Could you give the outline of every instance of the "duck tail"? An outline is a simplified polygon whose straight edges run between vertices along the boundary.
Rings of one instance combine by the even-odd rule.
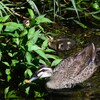
[[[91,54],[92,58],[91,56],[92,60],[93,61],[94,61],[96,57],[96,49],[94,43],[92,43],[92,56]]]

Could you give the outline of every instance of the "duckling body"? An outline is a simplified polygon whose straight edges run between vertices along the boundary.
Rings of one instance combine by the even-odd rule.
[[[69,50],[72,48],[73,48],[74,44],[75,46],[75,41],[71,39],[63,37],[62,37],[57,38],[56,36],[56,38],[49,35],[46,35],[49,41],[49,46],[52,48],[56,50],[62,51]]]
[[[95,61],[96,53],[95,47],[93,43],[90,44],[90,45],[86,47],[83,51],[79,52],[78,54],[71,57],[69,57],[61,61],[61,62],[52,72],[51,68],[46,67],[44,68],[39,69],[36,74],[35,77],[36,75],[39,79],[40,78],[48,76],[50,77],[49,81],[46,84],[47,88],[50,89],[58,89],[71,88],[77,84],[83,82],[92,76],[95,71],[96,71],[97,67],[97,66],[94,61]],[[30,79],[29,82],[33,81],[35,79],[34,77]]]

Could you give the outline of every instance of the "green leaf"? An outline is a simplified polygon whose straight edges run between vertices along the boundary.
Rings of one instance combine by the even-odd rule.
[[[34,50],[35,51],[41,49],[40,47],[39,47],[35,44],[31,46],[27,45],[29,46],[28,50],[30,51]]]
[[[32,56],[30,52],[26,52],[25,56],[28,63],[31,63],[32,59]]]
[[[14,37],[19,37],[19,33],[16,31],[15,30]],[[13,34],[13,33],[12,32],[12,34]]]
[[[56,59],[52,62],[51,66],[55,66],[59,64],[60,63],[62,59]]]
[[[8,15],[4,17],[0,17],[0,22],[6,22],[9,18],[10,15]]]
[[[55,55],[50,54],[46,54],[47,58],[58,59],[59,59],[59,57]]]
[[[11,57],[13,57],[13,54],[9,52],[8,55]]]
[[[30,78],[33,74],[31,70],[30,69],[26,69],[24,73],[25,77],[26,77],[28,74]]]
[[[40,63],[44,65],[46,65],[45,61],[41,59],[40,58],[39,63]]]
[[[31,41],[29,41],[27,42],[28,51],[32,51],[32,49],[34,48],[33,45]],[[33,47],[33,48],[32,47]]]
[[[31,0],[27,0],[27,1],[30,5],[32,9],[34,9],[35,12],[39,15],[40,15],[40,13],[35,3]]]
[[[8,62],[1,62],[7,66],[10,66]]]
[[[12,66],[16,66],[17,63],[19,63],[19,61],[15,59],[13,59],[11,65]]]
[[[40,54],[38,55],[45,59],[48,60],[48,58],[47,58],[45,53],[40,49],[34,51],[38,54]]]
[[[76,6],[75,0],[71,0],[73,6],[75,11],[76,11],[77,16],[79,20],[80,20],[80,19],[77,7]]]
[[[4,24],[6,27],[4,31],[7,31],[12,32],[18,29],[19,29],[23,30],[24,28],[22,24],[18,24],[14,22],[8,22]]]
[[[29,29],[28,38],[28,39],[32,39],[35,31],[35,27],[33,27]]]
[[[94,2],[96,3],[93,3],[92,7],[96,10],[100,10],[100,7],[98,2]]]
[[[35,97],[41,97],[43,96],[39,93],[41,92],[34,91],[35,95]]]
[[[25,92],[28,96],[30,88],[31,87],[28,87],[25,89]]]
[[[6,46],[8,44],[2,43],[1,44],[2,46]]]
[[[4,24],[0,24],[0,31],[2,31],[3,25]]]
[[[95,15],[91,15],[94,16],[92,17],[100,21],[100,17]]]
[[[5,88],[4,92],[5,98],[7,98],[7,94],[9,91],[9,87]]]
[[[31,17],[31,19],[34,19],[35,17],[35,15],[32,9],[28,9],[28,11]]]
[[[7,33],[6,31],[5,35],[9,35],[15,38],[19,38],[19,34],[16,30],[14,33]]]
[[[25,74],[29,75],[31,77],[33,74],[31,70],[30,69],[26,69]]]
[[[2,51],[0,51],[0,62],[2,58]]]
[[[10,33],[6,32],[7,33],[1,33],[6,36],[10,36],[15,37],[15,34]]]
[[[46,15],[40,15],[40,16],[36,18],[36,20],[37,24],[44,23],[53,23],[50,19],[43,17]]]
[[[28,39],[31,43],[32,41],[32,44],[35,44],[37,42],[40,32],[39,30],[35,31],[35,27],[34,27],[30,29],[28,35]]]
[[[45,51],[46,52],[51,52],[49,53],[54,52],[55,52],[55,50],[47,48]]]
[[[10,75],[10,69],[6,69],[5,71],[6,75]]]
[[[28,33],[26,29],[20,34],[20,37],[23,37]]]
[[[24,62],[26,65],[31,66],[36,66],[32,63]]]
[[[83,28],[87,28],[87,26],[80,22],[76,20],[74,20],[74,22],[81,26]]]
[[[11,76],[9,75],[7,75],[7,81],[9,82],[11,78]]]
[[[96,14],[99,14],[100,12],[100,10],[96,11],[95,11],[88,13],[90,14],[94,14],[92,15]]]
[[[6,36],[0,36],[0,39],[4,38]]]
[[[12,38],[13,42],[15,42],[18,46],[20,42],[19,39],[20,38]]]
[[[33,75],[32,71],[29,69],[27,69],[27,72],[30,77]]]
[[[14,34],[13,35],[13,39],[12,37],[13,42],[15,42],[18,46],[20,42],[19,38],[19,35],[17,31],[16,30]]]
[[[13,89],[11,92],[10,90],[7,94],[6,99],[10,98],[11,99],[17,98],[16,99],[18,100],[18,96],[17,96],[15,91]]]
[[[14,52],[13,55],[13,57],[18,54],[18,52]]]
[[[35,31],[33,39],[32,40],[34,45],[37,41],[40,33],[40,32],[38,29],[37,31]]]
[[[48,45],[48,39],[47,39],[43,42],[42,46],[42,50],[45,50]]]
[[[39,24],[38,26],[40,30],[44,33],[45,33],[44,28]]]
[[[46,39],[45,35],[43,34],[39,34],[39,38],[45,41]]]

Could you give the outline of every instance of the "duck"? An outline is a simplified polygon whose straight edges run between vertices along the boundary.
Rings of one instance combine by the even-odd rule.
[[[60,37],[56,37],[46,34],[46,36],[49,42],[48,44],[50,48],[51,47],[53,49],[60,51],[64,51],[69,50],[75,46],[76,42],[73,40],[69,38],[58,36]]]
[[[56,90],[63,89],[67,88],[68,89],[72,88],[78,84],[79,84],[85,81],[90,78],[97,69],[98,65],[95,63],[96,55],[96,49],[94,43],[92,43],[90,44],[81,51],[78,53],[74,55],[64,59],[52,70],[52,68],[51,68],[46,65],[44,65],[38,69],[35,73],[32,78],[28,79],[25,80],[26,83],[30,83],[35,80],[39,78],[45,78],[49,77],[49,79],[46,84],[47,89]]]

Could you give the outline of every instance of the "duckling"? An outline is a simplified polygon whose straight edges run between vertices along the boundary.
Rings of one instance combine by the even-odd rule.
[[[75,85],[83,82],[92,76],[95,71],[96,71],[97,67],[97,66],[94,61],[95,61],[96,53],[96,49],[93,43],[91,43],[91,44],[87,46],[87,47],[77,54],[75,55],[62,60],[57,66],[57,67],[53,69],[55,70],[53,70],[46,65],[43,65],[45,66],[36,71],[35,75],[29,80],[25,80],[27,84],[28,83],[29,83],[39,78],[43,78],[50,77],[49,81],[46,83],[46,87],[49,89],[58,90],[58,89],[71,88],[75,86]]]
[[[49,46],[54,49],[56,50],[63,51],[71,49],[75,44],[75,41],[71,39],[63,37],[61,38],[62,37],[58,38],[56,36],[56,38],[52,36],[48,35],[45,36],[48,38],[49,42]]]

